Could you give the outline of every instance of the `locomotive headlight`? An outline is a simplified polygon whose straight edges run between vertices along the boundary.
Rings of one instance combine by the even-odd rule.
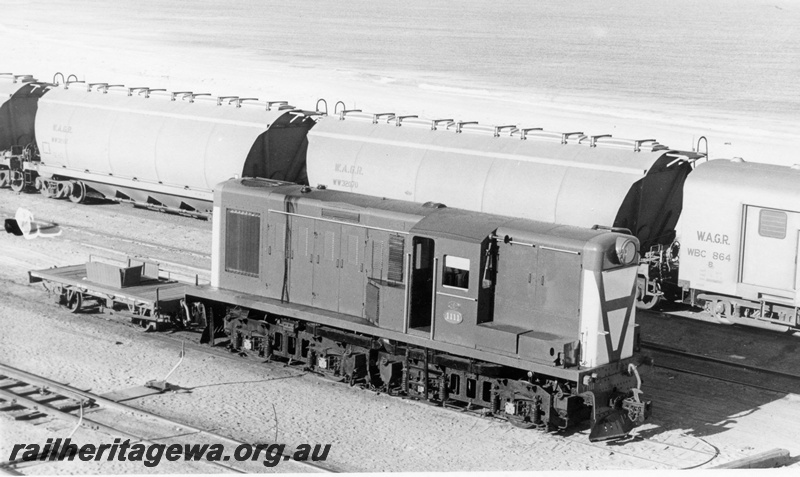
[[[637,251],[636,243],[632,240],[622,237],[618,237],[616,243],[616,253],[620,264],[627,265],[632,263],[636,259]]]

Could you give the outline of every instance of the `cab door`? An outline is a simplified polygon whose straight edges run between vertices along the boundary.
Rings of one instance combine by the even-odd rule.
[[[440,246],[436,259],[436,268],[435,279],[436,283],[435,310],[432,335],[435,340],[459,345],[474,346],[474,333],[477,325],[478,305],[478,291],[480,275],[480,244],[460,244],[447,247],[447,241],[442,241],[444,246]]]

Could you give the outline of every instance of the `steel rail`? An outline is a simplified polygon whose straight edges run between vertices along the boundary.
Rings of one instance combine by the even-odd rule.
[[[738,363],[708,356],[701,355],[679,349],[644,341],[641,342],[641,347],[676,355],[683,356],[694,359],[738,368],[759,373],[786,378],[794,380],[800,381],[800,375],[780,371],[771,369],[754,366],[743,363]]]
[[[200,428],[177,421],[96,395],[31,373],[0,363],[0,371],[13,379],[18,379],[33,385],[45,386],[58,392],[62,390],[73,393],[87,400],[92,400],[96,403],[110,409],[114,409],[126,412],[130,412],[139,414],[171,426],[178,426],[202,435],[237,446],[246,443]],[[334,472],[330,469],[313,463],[288,459],[287,461],[321,472]]]
[[[10,404],[17,404],[35,411],[45,413],[39,409],[45,409],[47,414],[51,414],[68,421],[77,421],[79,427],[102,432],[112,435],[119,435],[140,442],[152,445],[157,444],[153,439],[130,433],[114,427],[109,426],[82,416],[75,415],[57,408],[47,403],[37,401],[16,393],[4,389],[0,389],[0,396]],[[223,463],[215,461],[203,461],[238,473],[248,473],[244,471]],[[20,380],[12,376],[5,377],[32,385],[37,383],[30,383],[27,377]],[[5,466],[20,463],[16,461],[4,463]],[[48,383],[48,387],[53,388],[57,387]],[[48,458],[43,462],[48,462],[53,459]],[[5,372],[6,366],[0,365]],[[41,462],[38,458],[36,462]],[[59,391],[54,394],[60,394]],[[174,426],[179,423],[173,423]]]

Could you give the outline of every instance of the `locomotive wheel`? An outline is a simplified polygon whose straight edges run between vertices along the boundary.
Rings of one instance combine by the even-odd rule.
[[[65,302],[68,309],[73,313],[78,313],[81,308],[83,300],[82,292],[75,290],[67,290],[66,294],[66,298]]]
[[[9,186],[9,171],[5,170],[1,170],[3,171],[0,171],[0,188],[5,188]]]
[[[80,181],[72,182],[71,192],[70,190],[69,198],[71,202],[80,204],[84,202],[86,198],[86,187],[84,183]]]
[[[536,423],[532,422],[530,416],[526,415],[522,415],[505,413],[506,418],[511,425],[523,429],[531,429],[537,427]],[[526,400],[515,400],[515,412],[519,412],[523,410],[530,410],[533,405],[533,402]],[[511,405],[511,402],[507,403]]]
[[[538,426],[535,423],[531,422],[528,416],[506,415],[507,420],[512,426],[523,429],[532,429]]]

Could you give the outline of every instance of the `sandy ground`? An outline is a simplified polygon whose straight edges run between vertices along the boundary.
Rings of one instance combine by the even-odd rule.
[[[638,470],[704,468],[779,447],[789,449],[793,456],[800,455],[800,416],[796,411],[800,398],[795,395],[777,395],[645,367],[643,371],[645,395],[656,403],[652,421],[637,431],[639,438],[623,445],[589,442],[586,428],[564,435],[519,430],[504,423],[356,389],[327,381],[296,369],[232,356],[191,353],[169,381],[191,391],[153,396],[134,401],[142,408],[248,442],[270,442],[276,440],[293,446],[301,442],[333,444],[328,464],[345,471]],[[164,376],[176,360],[180,343],[166,335],[147,334],[113,314],[71,314],[51,301],[39,284],[27,285],[27,270],[82,262],[98,250],[92,241],[100,241],[108,252],[146,255],[189,269],[207,267],[206,251],[210,250],[207,222],[111,205],[78,206],[65,201],[44,200],[39,196],[16,195],[5,189],[1,194],[0,213],[7,218],[20,206],[31,209],[41,219],[67,224],[61,237],[28,241],[6,234],[0,235],[0,314],[4,323],[0,346],[4,363],[100,394],[130,387]],[[147,469],[129,463],[44,464],[22,470],[26,473],[178,473],[219,472],[219,469],[179,463]],[[8,415],[0,412],[0,456],[6,459],[13,442],[40,442],[49,437],[65,437],[71,427],[56,420],[37,425],[12,421]],[[109,437],[80,431],[75,437],[89,442],[111,441]],[[126,224],[134,224],[123,238],[119,233]],[[182,255],[175,252],[176,247],[193,251]]]
[[[41,20],[45,5],[23,2],[4,11],[0,24],[0,34],[13,40],[4,46],[0,62],[4,71],[31,74],[49,82],[55,73],[74,74],[81,80],[138,86],[276,100],[288,100],[299,108],[314,109],[318,98],[325,98],[330,109],[339,100],[344,101],[348,109],[362,109],[367,112],[395,112],[399,114],[416,114],[424,118],[451,118],[488,124],[514,124],[556,131],[583,131],[589,135],[612,134],[616,137],[636,139],[653,138],[673,148],[691,150],[702,135],[708,137],[710,158],[742,157],[749,161],[790,165],[797,162],[795,150],[800,140],[800,134],[794,124],[763,117],[726,116],[700,110],[688,113],[666,102],[645,104],[621,104],[600,98],[575,98],[559,93],[510,96],[502,91],[478,91],[469,93],[457,88],[413,86],[390,82],[377,73],[374,77],[357,76],[348,70],[297,66],[273,62],[235,50],[217,50],[181,45],[156,44],[128,31],[103,31],[100,24],[97,29],[76,31],[69,23],[49,23]]]
[[[144,408],[248,441],[274,440],[276,417],[279,442],[332,443],[330,464],[348,471],[609,470],[704,468],[781,446],[800,456],[800,398],[793,395],[775,395],[645,368],[645,392],[656,404],[652,422],[638,432],[642,439],[621,446],[589,443],[586,429],[566,436],[518,430],[502,423],[333,384],[291,368],[198,354],[189,356],[171,380],[192,392],[149,397],[136,402]],[[743,156],[747,160],[788,164],[796,162],[794,148],[800,138],[795,126],[751,118],[718,118],[707,115],[688,116],[665,105],[576,104],[566,97],[508,97],[491,91],[465,97],[464,92],[424,89],[360,80],[345,70],[316,70],[266,62],[228,51],[198,51],[177,46],[159,48],[139,38],[68,30],[67,26],[35,22],[37,3],[23,2],[2,14],[0,33],[11,40],[3,45],[2,70],[33,74],[48,81],[57,70],[92,81],[289,100],[300,107],[312,108],[320,96],[328,99],[329,106],[342,99],[349,108],[508,124],[636,138],[653,137],[672,147],[690,149],[699,135],[709,136],[711,157]],[[0,341],[2,362],[100,393],[138,385],[163,374],[174,364],[179,344],[155,338],[109,315],[72,315],[53,304],[39,286],[27,286],[27,270],[85,262],[91,255],[139,254],[155,257],[189,275],[209,267],[210,223],[113,206],[83,207],[0,191],[0,213],[9,218],[19,205],[31,209],[38,217],[66,224],[61,238],[27,241],[0,233],[0,314],[3,324]],[[182,463],[150,469],[137,466],[93,464],[36,465],[23,472],[44,474],[95,473],[174,473],[219,472]],[[0,460],[6,460],[12,442],[40,442],[49,437],[63,437],[70,428],[55,420],[37,426],[16,422],[0,412]],[[95,443],[109,437],[78,431],[80,439]]]

